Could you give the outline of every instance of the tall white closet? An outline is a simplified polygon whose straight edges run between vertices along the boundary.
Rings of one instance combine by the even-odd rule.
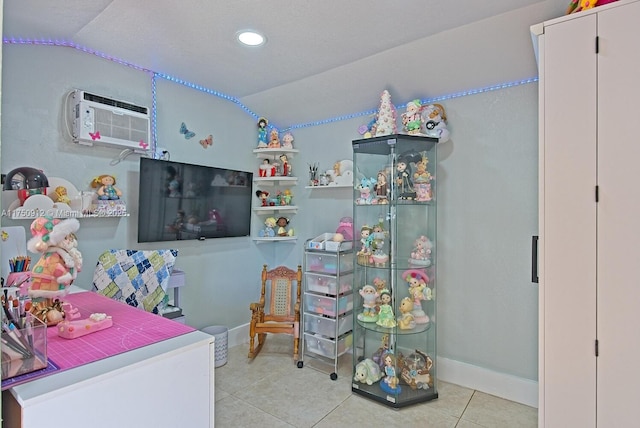
[[[540,100],[539,233],[538,249],[539,293],[539,425],[549,427],[617,427],[640,426],[640,226],[640,0],[626,0],[532,26],[532,32],[538,55]]]

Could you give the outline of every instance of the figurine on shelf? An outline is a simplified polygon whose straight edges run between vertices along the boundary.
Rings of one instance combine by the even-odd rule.
[[[378,171],[376,184],[374,185],[374,189],[376,196],[376,204],[388,204],[389,188],[387,177],[387,174],[385,170]]]
[[[403,200],[413,200],[417,197],[413,186],[413,180],[411,167],[411,163],[415,163],[421,160],[421,155],[415,151],[411,151],[403,154],[398,157],[396,168],[396,182],[398,194],[398,199]]]
[[[430,371],[433,366],[433,360],[427,355],[419,350],[415,350],[415,353],[410,354],[398,365],[402,367],[401,372],[401,379],[408,384],[411,389],[429,389],[433,384],[433,379],[430,374]]]
[[[270,137],[268,145],[268,148],[280,148],[281,146],[280,140],[279,137],[279,133],[277,129],[276,128],[272,128],[270,132]]]
[[[265,191],[257,190],[256,192],[256,196],[260,199],[262,208],[263,207],[267,207],[268,206],[268,202],[269,192]]]
[[[381,292],[380,297],[382,303],[380,306],[380,311],[378,315],[378,320],[376,324],[382,327],[391,328],[397,325],[391,304],[391,293],[387,288]]]
[[[267,140],[267,129],[268,121],[265,117],[260,117],[257,124],[258,130],[258,148],[266,148],[268,147]]]
[[[441,104],[430,104],[423,109],[422,115],[422,119],[425,129],[425,134],[430,137],[437,138],[439,143],[443,143],[449,140],[450,133],[447,127],[446,120],[446,116],[444,108]]]
[[[291,149],[293,149],[293,144],[294,138],[291,132],[287,132],[283,135],[282,140],[282,148]]]
[[[393,353],[389,352],[384,357],[384,370],[385,376],[380,384],[381,387],[385,392],[393,394],[401,392],[401,388],[398,384],[398,378],[396,374],[396,358]]]
[[[380,295],[375,287],[367,284],[362,287],[359,291],[359,293],[362,297],[363,301],[363,312],[357,315],[358,320],[364,322],[374,322],[378,321],[377,307],[376,304],[377,300]]]
[[[382,375],[379,365],[371,359],[367,358],[357,364],[356,365],[355,370],[354,381],[371,385],[381,379]]]
[[[280,170],[281,176],[290,176],[292,175],[292,171],[291,166],[288,161],[288,158],[286,154],[281,154],[279,158],[281,162],[280,165]]]
[[[259,172],[259,177],[272,177],[276,176],[276,166],[271,164],[269,159],[263,159],[263,163],[260,165]]]
[[[54,219],[50,217],[38,217],[31,224],[32,237],[27,244],[29,251],[41,254],[41,258],[33,267],[31,273],[31,282],[28,289],[29,296],[34,300],[33,313],[50,326],[62,320],[64,312],[55,305],[55,300],[66,295],[69,287],[73,282],[82,268],[82,256],[77,247],[77,240],[75,233],[79,228],[79,220],[71,218],[64,220]]]
[[[285,217],[279,217],[276,222],[276,224],[278,227],[277,236],[283,237],[290,236],[288,237],[294,236],[294,232],[291,228],[287,230],[287,228],[289,224],[289,219]]]
[[[405,131],[409,134],[419,134],[421,129],[421,115],[422,105],[420,100],[416,99],[407,103],[406,112],[401,115],[403,127]]]
[[[67,193],[67,191],[66,187],[62,186],[57,186],[59,187],[56,187],[54,192],[56,196],[56,202],[65,204],[70,205],[71,201]]]
[[[360,232],[361,236],[360,243],[361,241],[361,249],[357,253],[358,258],[358,262],[362,264],[367,264],[371,253],[371,242],[370,237],[373,229],[367,225],[363,225]]]
[[[356,205],[369,205],[373,203],[372,188],[376,180],[373,178],[368,178],[364,177],[366,178],[362,178],[360,184],[356,188],[360,193],[360,197],[356,199]]]
[[[431,263],[432,243],[426,235],[422,235],[414,241],[414,247],[411,253],[409,260],[410,265],[429,267]]]
[[[413,175],[414,188],[416,193],[416,197],[415,200],[421,202],[427,202],[432,200],[431,184],[430,183],[433,178],[427,169],[429,161],[424,151],[421,156],[421,160],[415,163],[416,170]]]
[[[115,187],[116,181],[115,177],[111,175],[107,174],[103,174],[93,179],[92,183],[92,187],[97,188],[98,200],[118,200],[122,196],[122,192],[117,188]]]
[[[414,308],[412,313],[417,324],[425,324],[429,322],[429,316],[423,311],[421,301],[424,300],[432,300],[432,294],[431,290],[427,285],[429,279],[427,275],[423,270],[415,269],[411,269],[403,272],[402,277],[409,284],[409,293],[414,302]]]
[[[386,233],[383,229],[381,223],[373,227],[371,236],[372,240],[371,247],[371,258],[370,262],[377,267],[383,267],[389,260],[389,256],[383,251],[384,244],[386,237]]]
[[[414,304],[411,298],[405,296],[401,301],[399,309],[400,314],[397,320],[398,327],[401,329],[411,329],[415,328],[416,324],[415,319],[412,313],[414,309]]]
[[[273,217],[269,217],[264,220],[265,228],[259,231],[258,234],[259,237],[270,237],[268,238],[275,237],[275,235],[276,219]]]

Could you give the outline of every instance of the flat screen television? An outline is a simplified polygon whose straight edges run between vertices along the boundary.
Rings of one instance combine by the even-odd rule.
[[[146,158],[140,158],[138,229],[138,242],[151,242],[217,238],[250,236],[253,173],[249,172]]]

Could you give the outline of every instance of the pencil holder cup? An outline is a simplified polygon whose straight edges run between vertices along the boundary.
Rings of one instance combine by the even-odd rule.
[[[1,379],[3,380],[26,374],[35,371],[40,370],[47,367],[47,326],[41,321],[30,313],[15,320],[15,323],[5,325],[1,334],[2,344]]]

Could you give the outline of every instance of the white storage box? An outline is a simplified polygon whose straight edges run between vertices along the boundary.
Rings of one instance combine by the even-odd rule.
[[[305,290],[333,296],[351,291],[353,282],[353,274],[348,274],[337,278],[333,276],[329,276],[320,274],[306,273],[305,276]],[[339,287],[338,284],[338,278],[339,280]]]
[[[337,341],[338,342],[314,334],[306,333],[304,334],[305,342],[305,349],[316,354],[330,358],[334,358],[334,356],[339,356],[351,350],[353,339],[352,334],[348,334]]]
[[[307,314],[304,316],[304,331],[307,332],[316,333],[331,339],[338,337],[352,330],[353,326],[353,314],[346,315],[337,319],[329,318]]]
[[[337,242],[332,240],[335,235],[335,233],[324,233],[308,241],[308,245],[307,245],[309,249],[331,251],[336,252],[342,250],[349,250],[353,248],[353,244],[351,241],[343,242]]]
[[[305,293],[304,298],[305,312],[312,312],[316,314],[329,316],[333,317],[341,315],[353,309],[353,294],[351,294],[337,298],[337,304],[338,312],[336,315],[336,298]]]

